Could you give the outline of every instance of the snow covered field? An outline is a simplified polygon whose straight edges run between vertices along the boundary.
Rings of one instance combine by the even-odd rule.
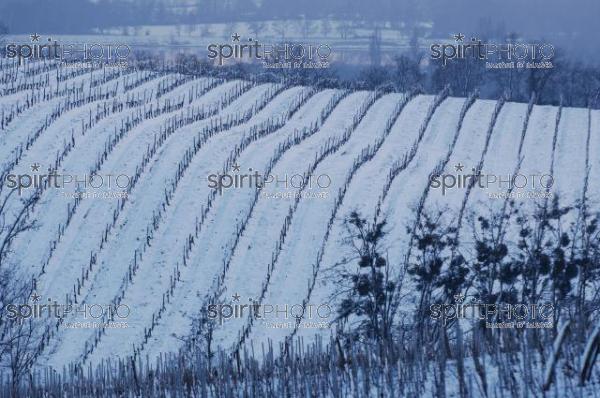
[[[37,225],[17,236],[8,259],[27,278],[33,278],[41,302],[121,308],[128,314],[93,316],[74,311],[59,320],[51,317],[36,364],[59,368],[69,363],[99,363],[104,359],[135,354],[152,357],[182,348],[186,337],[197,332],[197,321],[210,304],[291,306],[309,303],[335,309],[334,284],[322,271],[351,254],[343,241],[345,216],[356,209],[368,219],[386,216],[389,229],[386,245],[391,265],[403,262],[419,202],[424,198],[424,208],[443,209],[449,218],[456,217],[465,206],[485,213],[504,204],[492,194],[507,191],[506,186],[435,188],[428,177],[441,164],[440,176],[466,174],[478,166],[486,174],[504,178],[516,170],[527,176],[553,176],[549,192],[572,206],[586,190],[593,208],[599,210],[600,140],[600,111],[563,108],[544,106],[522,104],[477,100],[466,108],[467,99],[441,96],[319,90],[309,88],[128,71],[104,79],[102,69],[57,79],[64,71],[41,69],[31,75],[48,79],[46,93],[57,93],[31,101],[33,91],[25,88],[0,96],[0,155],[5,187],[0,193],[6,217],[17,217],[25,198],[40,195],[27,217]],[[275,314],[269,322],[249,319],[247,311],[215,324],[214,343],[224,348],[280,342],[295,333],[307,339],[332,333],[331,328],[295,328],[294,312]],[[32,177],[47,174],[50,167],[53,174],[81,179],[102,175],[102,186],[66,184],[62,187],[25,188],[20,196],[7,187],[9,175]],[[256,170],[275,178],[259,190],[249,184]],[[215,191],[209,176],[226,183],[245,175],[241,185]],[[107,176],[124,176],[125,186],[106,186]],[[84,323],[101,321],[124,327],[91,328]],[[462,245],[470,250],[469,225],[465,220]],[[532,206],[532,198],[514,199],[525,207]],[[332,314],[308,321],[333,322]],[[321,182],[301,185],[309,174]],[[540,193],[538,189],[527,186],[516,191]],[[405,162],[390,181],[388,173]],[[7,82],[0,84],[0,92],[12,86]],[[22,67],[17,73],[24,76],[28,69]]]

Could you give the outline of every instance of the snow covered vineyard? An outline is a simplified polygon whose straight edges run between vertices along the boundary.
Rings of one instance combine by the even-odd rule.
[[[56,65],[31,63],[19,68],[2,63],[0,71],[0,262],[2,313],[0,317],[0,381],[5,385],[34,369],[38,378],[49,366],[63,373],[65,367],[104,368],[109,360],[149,361],[182,350],[197,354],[203,345],[238,359],[247,352],[264,352],[265,347],[298,341],[316,347],[336,334],[336,322],[343,299],[333,266],[354,257],[354,248],[347,243],[348,218],[354,211],[369,223],[387,222],[381,243],[391,274],[403,281],[396,317],[405,328],[426,300],[453,294],[482,297],[473,264],[483,273],[483,260],[469,264],[483,236],[506,237],[509,252],[518,251],[517,239],[523,237],[523,215],[561,213],[560,223],[594,240],[594,216],[600,209],[600,111],[452,97],[446,91],[435,95],[351,91],[129,70],[58,69]],[[468,288],[457,287],[414,270],[431,253],[419,243],[427,233],[453,239],[439,251],[449,251],[460,273],[440,263],[439,275],[474,274]],[[500,389],[521,388],[502,378],[502,366],[488,365],[487,379],[481,375],[481,363],[467,360],[460,371],[478,380],[471,385],[445,386],[450,397],[464,387],[473,396]],[[533,386],[541,390],[556,334],[563,321],[557,312],[546,345],[531,353]],[[430,377],[403,393],[430,395],[440,387],[431,364]],[[583,280],[584,271],[569,276],[566,270],[555,278],[572,279],[572,291],[581,288],[593,295],[594,281]],[[573,347],[573,357],[565,354],[556,360],[573,361],[577,373],[584,367],[584,353]],[[551,373],[549,388],[574,389],[578,385]],[[580,338],[584,347],[598,317],[594,312]],[[522,293],[528,280],[517,278],[503,283]],[[538,302],[546,300],[546,288],[533,286]],[[453,327],[448,329],[449,353],[456,347]],[[452,373],[460,361],[450,355],[447,372]],[[348,382],[342,391],[357,393],[358,384]],[[585,380],[598,383],[597,368]],[[345,358],[340,344],[334,357]]]

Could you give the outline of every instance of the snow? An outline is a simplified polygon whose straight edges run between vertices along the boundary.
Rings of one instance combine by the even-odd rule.
[[[105,359],[137,353],[151,357],[181,348],[186,337],[195,332],[194,320],[204,312],[213,298],[217,304],[234,304],[234,295],[243,305],[254,299],[269,305],[326,304],[335,309],[336,282],[327,277],[327,269],[352,253],[342,241],[346,233],[343,220],[354,209],[370,221],[376,216],[377,202],[382,196],[390,169],[407,158],[409,163],[393,180],[378,215],[389,220],[385,248],[394,270],[404,263],[416,216],[415,208],[424,197],[425,210],[444,210],[444,218],[455,219],[463,205],[480,213],[503,207],[504,199],[491,199],[488,194],[507,189],[453,188],[446,191],[430,186],[429,175],[440,165],[444,166],[440,174],[467,174],[481,162],[482,173],[506,177],[516,171],[527,176],[553,173],[555,184],[549,192],[559,195],[562,203],[572,205],[583,196],[587,161],[590,169],[586,196],[595,210],[600,200],[600,112],[583,109],[562,108],[553,158],[552,141],[558,107],[534,105],[518,156],[528,104],[505,103],[488,138],[488,130],[497,102],[477,99],[466,113],[461,130],[456,131],[465,98],[446,97],[435,110],[419,142],[419,134],[435,98],[424,94],[410,99],[385,137],[386,123],[406,94],[392,93],[379,97],[341,147],[319,159],[312,176],[327,176],[330,186],[306,188],[301,193],[313,195],[297,201],[275,195],[300,192],[299,187],[269,184],[262,189],[255,204],[255,188],[230,188],[213,197],[208,178],[212,173],[249,174],[267,170],[278,179],[303,174],[334,138],[342,138],[371,92],[352,92],[341,100],[321,126],[321,113],[341,91],[286,86],[247,121],[204,138],[205,127],[254,109],[257,99],[278,88],[273,84],[255,85],[213,116],[174,128],[145,164],[146,152],[158,133],[192,108],[215,106],[242,83],[238,81],[223,82],[188,103],[189,91],[210,83],[210,78],[192,79],[166,93],[151,104],[184,101],[184,107],[142,121],[125,134],[103,161],[98,174],[141,174],[122,209],[116,199],[83,199],[68,223],[68,210],[76,203],[62,194],[75,192],[75,188],[45,190],[30,216],[39,225],[18,237],[8,259],[24,274],[36,277],[38,295],[61,302],[77,286],[93,252],[98,258],[77,295],[78,303],[108,305],[120,297],[130,309],[127,329],[108,328],[90,351],[97,329],[64,327],[67,322],[82,321],[81,314],[71,313],[52,335],[38,362],[59,368],[71,362],[98,363]],[[58,172],[80,176],[90,172],[120,123],[137,115],[143,106],[128,107],[110,114],[82,132],[81,126],[104,100],[99,100],[71,108],[49,124],[9,172],[16,174],[31,173],[31,165],[38,162],[45,171],[74,136],[75,144],[61,160]],[[45,124],[46,116],[65,100],[64,96],[38,103],[15,118],[0,134],[0,163],[9,164],[33,132]],[[256,319],[249,329],[247,315],[215,325],[214,344],[229,349],[240,341],[240,332],[249,331],[245,343],[258,347],[271,341],[280,343],[294,332],[294,327],[274,328]],[[124,91],[125,75],[101,85],[103,90],[119,86],[117,97],[122,99],[153,90],[174,76],[157,76],[132,90]],[[289,120],[277,128],[257,137],[250,135],[270,121],[283,119],[291,105],[305,94],[310,97]],[[333,333],[329,328],[299,328],[296,333],[307,341]],[[206,139],[189,160],[175,188],[172,184],[185,154],[197,141]],[[373,157],[350,174],[356,158],[384,138]],[[0,97],[0,108],[7,109],[27,96],[25,91]],[[61,87],[83,84],[85,93],[89,92],[89,73],[68,79]],[[461,249],[470,249],[469,225],[464,219]],[[8,202],[7,215],[16,212],[22,204],[15,195]],[[532,210],[537,201],[521,198],[516,205]],[[335,214],[334,204],[347,180],[349,185]],[[276,245],[287,220],[291,221],[281,248]],[[102,236],[118,208],[118,214],[105,242]],[[134,260],[139,268],[128,282],[128,272]],[[158,225],[149,238],[147,232],[160,212]],[[198,234],[187,253],[185,248],[199,226]],[[166,188],[174,191],[163,209]],[[56,73],[49,72],[51,87],[56,87]],[[163,296],[174,286],[162,311]],[[303,132],[303,137],[291,146],[289,141]],[[54,245],[60,225],[65,231]],[[7,189],[0,192],[0,200],[8,195]],[[270,273],[269,263],[277,258]],[[589,145],[586,149],[590,116]]]

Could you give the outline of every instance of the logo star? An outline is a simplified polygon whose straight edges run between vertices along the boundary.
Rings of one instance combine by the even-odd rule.
[[[455,34],[454,37],[457,42],[462,42],[465,36],[461,33],[457,34]]]
[[[233,171],[240,171],[240,167],[237,163],[232,166]]]
[[[242,297],[236,292],[233,296],[232,294],[233,301],[240,301],[240,297]]]
[[[36,34],[38,33],[33,33],[35,34],[30,35],[31,39],[32,42],[36,42],[39,41],[40,35]]]
[[[453,167],[455,167],[455,171],[463,171],[464,165],[463,165],[459,162],[458,164]]]
[[[32,295],[30,296],[32,301],[37,302],[39,301],[41,296],[39,295],[34,291]]]
[[[465,296],[463,294],[459,293],[459,294],[454,295],[454,298],[457,303],[462,303],[464,300]]]
[[[35,172],[39,171],[40,164],[39,163],[35,163],[31,165],[31,170],[33,171],[37,171]]]
[[[234,38],[233,39],[232,41],[238,41],[239,43],[240,39],[240,36],[236,33],[230,37]]]

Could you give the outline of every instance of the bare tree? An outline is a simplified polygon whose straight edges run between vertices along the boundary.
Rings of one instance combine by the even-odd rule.
[[[15,200],[16,189],[7,192],[3,196],[4,185],[0,183],[0,197],[4,197],[0,203],[0,308],[5,308],[10,304],[22,304],[27,302],[33,288],[28,276],[23,274],[9,258],[14,241],[18,236],[26,231],[36,227],[35,221],[30,221],[29,217],[33,207],[39,198],[39,193],[35,193],[24,199]],[[0,314],[0,365],[8,361],[12,376],[13,385],[19,382],[20,377],[24,374],[31,364],[34,341],[37,342],[33,335],[34,324],[27,324],[18,319],[10,318],[8,312],[3,310]],[[4,182],[9,172],[8,166],[0,175],[0,181]]]
[[[307,39],[313,32],[315,27],[315,23],[313,21],[309,20],[304,16],[298,21],[298,25],[303,38],[303,39]]]
[[[8,29],[4,23],[0,21],[0,50],[1,52],[4,46],[4,39],[7,33],[8,33]]]
[[[253,21],[249,23],[249,28],[252,33],[256,39],[262,31],[263,31],[265,27],[265,23],[261,21]]]
[[[395,58],[395,62],[396,66],[395,71],[395,83],[398,89],[403,92],[406,92],[413,88],[419,86],[423,79],[423,75],[420,71],[418,61],[411,57],[404,55],[400,55]]]
[[[352,28],[351,24],[347,21],[341,21],[338,26],[337,30],[343,40],[347,39],[350,33]]]
[[[376,67],[380,66],[382,58],[381,49],[381,33],[378,27],[376,27],[373,32],[370,38],[369,46],[369,50],[371,62],[371,65]]]
[[[330,17],[325,17],[321,22],[321,30],[324,36],[327,37],[328,37],[332,30],[331,22],[329,18]]]
[[[380,348],[391,342],[394,307],[394,292],[397,282],[392,280],[388,260],[383,254],[382,241],[385,235],[386,220],[371,224],[354,210],[344,222],[347,232],[344,242],[350,249],[352,256],[343,259],[331,269],[339,287],[336,295],[345,295],[339,309],[339,319],[345,320],[351,317],[359,322],[350,334],[352,340],[368,338],[380,344]],[[349,267],[355,265],[353,269]]]
[[[272,27],[273,25],[273,29],[281,39],[282,41],[285,40],[285,33],[287,28],[285,22],[283,21],[274,21]]]

